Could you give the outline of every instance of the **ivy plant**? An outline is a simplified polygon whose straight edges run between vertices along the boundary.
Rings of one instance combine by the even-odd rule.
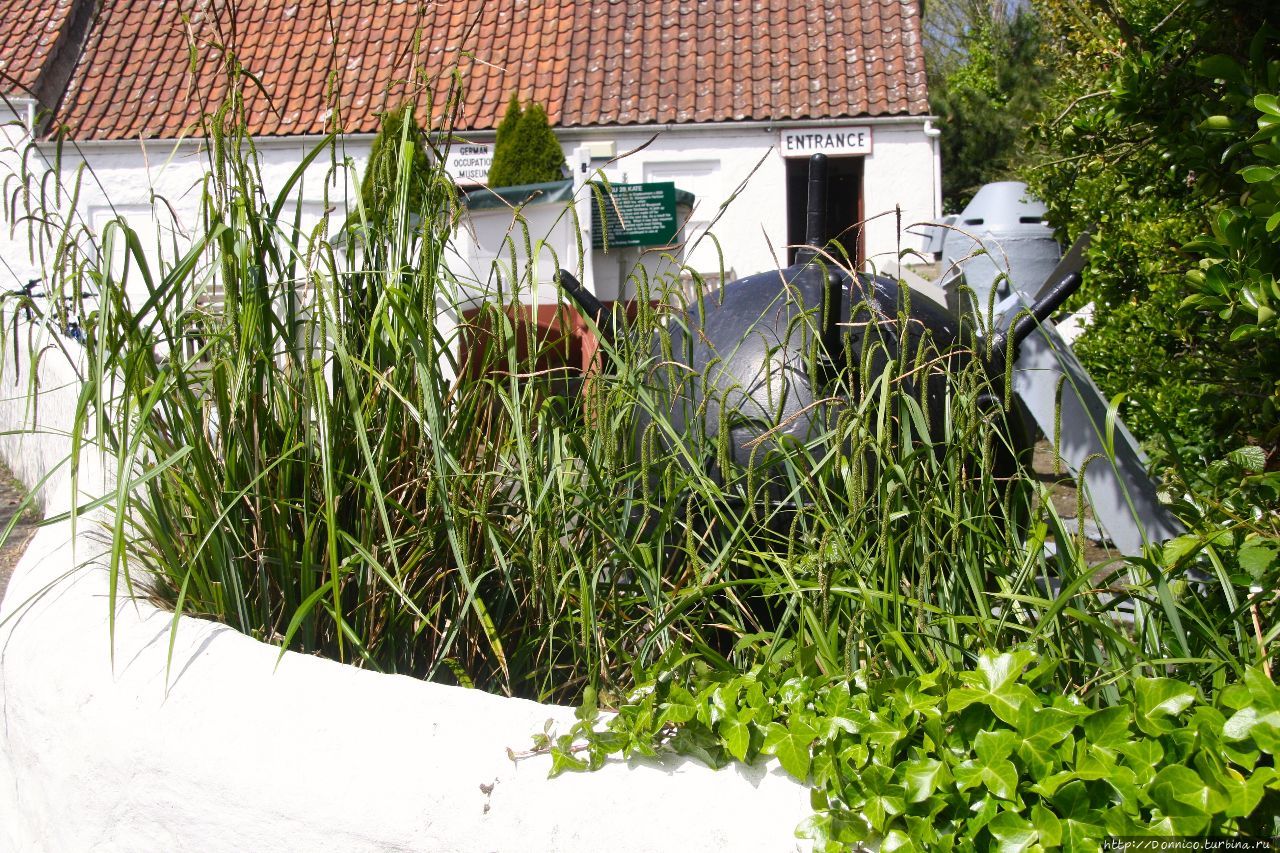
[[[1120,703],[1100,708],[1048,688],[1057,663],[1027,650],[982,654],[972,670],[956,671],[943,667],[923,675],[879,680],[820,674],[803,653],[790,663],[761,665],[742,673],[711,668],[696,657],[668,655],[613,714],[603,713],[590,693],[569,732],[538,735],[537,748],[553,754],[553,773],[600,768],[607,760],[675,751],[714,766],[775,758],[789,774],[811,785],[814,813],[796,829],[819,850],[842,850],[870,845],[883,850],[1098,850],[1109,836],[1280,835],[1280,780],[1274,761],[1280,746],[1280,690],[1258,669],[1208,703],[1190,685],[1165,677],[1133,678]]]

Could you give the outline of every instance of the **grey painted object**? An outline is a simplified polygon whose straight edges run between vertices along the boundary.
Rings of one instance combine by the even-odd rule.
[[[1053,436],[1058,384],[1063,376],[1061,403],[1061,444],[1059,452],[1068,470],[1079,480],[1080,469],[1093,454],[1104,454],[1087,465],[1083,486],[1100,527],[1123,555],[1141,555],[1145,543],[1156,543],[1179,535],[1186,531],[1158,500],[1155,483],[1147,474],[1146,459],[1137,442],[1118,416],[1114,420],[1108,454],[1106,428],[1108,403],[1095,383],[1049,321],[1021,344],[1013,374],[1014,394],[1044,434]],[[1021,310],[1023,300],[1013,295],[1002,307],[1001,320],[1008,322]]]
[[[1044,221],[1045,205],[1027,194],[1026,185],[1020,182],[998,182],[983,186],[945,232],[942,248],[942,284],[948,295],[948,307],[958,314],[961,307],[959,288],[962,283],[974,291],[974,310],[985,317],[993,289],[998,302],[1011,294],[1011,287],[1037,286],[1048,279],[1058,262],[1061,252],[1052,230]]]
[[[1046,321],[1020,345],[1013,372],[1013,391],[1024,411],[1044,435],[1053,437],[1058,406],[1058,387],[1062,384],[1059,455],[1078,482],[1081,468],[1086,467],[1083,486],[1101,529],[1124,555],[1140,555],[1146,543],[1156,543],[1179,535],[1186,530],[1158,500],[1156,485],[1147,472],[1147,459],[1117,413],[1108,436],[1107,423],[1108,401],[1050,321]],[[1040,300],[1061,278],[1060,270],[1077,264],[1089,241],[1086,233],[1057,267],[1046,274],[1041,269],[1042,261],[1015,266],[1009,279],[1013,292],[995,307],[995,329],[1007,329],[1024,309]],[[961,279],[968,281],[972,265],[977,264],[978,275],[989,275],[989,267],[981,265],[981,256],[961,262]],[[1096,453],[1103,457],[1084,465]]]

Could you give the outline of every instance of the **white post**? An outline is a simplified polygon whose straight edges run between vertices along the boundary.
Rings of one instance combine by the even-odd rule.
[[[593,294],[597,294],[594,276],[592,237],[592,206],[594,202],[594,195],[591,189],[586,186],[589,178],[592,157],[590,146],[585,143],[574,149],[571,163],[573,170],[573,190],[583,251],[581,275],[581,282],[587,291]]]

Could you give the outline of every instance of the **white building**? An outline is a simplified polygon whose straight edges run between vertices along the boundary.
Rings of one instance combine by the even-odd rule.
[[[201,115],[213,112],[227,88],[223,44],[253,76],[244,108],[263,163],[264,190],[271,196],[310,148],[336,127],[346,130],[339,153],[361,168],[381,111],[433,91],[438,110],[423,120],[441,128],[448,72],[455,69],[467,91],[451,123],[456,132],[460,180],[482,172],[486,146],[511,94],[543,104],[571,163],[580,150],[595,155],[589,165],[617,183],[671,182],[696,197],[677,246],[661,249],[710,279],[741,276],[784,265],[803,234],[807,154],[819,149],[831,156],[829,217],[850,256],[880,268],[922,245],[906,226],[935,219],[940,211],[939,153],[928,115],[918,7],[912,0],[718,2],[611,0],[405,2],[372,0],[139,3],[122,0],[0,0],[7,35],[0,43],[0,62],[14,115],[37,140],[26,162],[54,166],[54,129],[65,129],[60,168],[66,180],[86,163],[76,215],[97,233],[115,216],[124,215],[149,246],[180,246],[195,222],[201,182],[209,164],[201,138]],[[349,181],[325,181],[331,165],[323,156],[309,170],[299,192],[306,226],[328,209],[340,217],[352,188]],[[593,285],[604,300],[626,298],[625,271],[642,252],[630,249],[595,264]],[[18,285],[39,274],[22,235],[5,233],[0,273]],[[4,154],[9,169],[16,169],[21,146]],[[468,257],[466,228],[458,240],[460,257]]]

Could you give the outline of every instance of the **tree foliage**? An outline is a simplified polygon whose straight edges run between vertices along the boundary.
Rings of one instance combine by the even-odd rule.
[[[1026,174],[1067,239],[1089,226],[1095,229],[1085,291],[1098,304],[1097,324],[1077,349],[1106,391],[1131,397],[1125,417],[1149,443],[1167,433],[1181,452],[1213,458],[1242,443],[1262,443],[1275,463],[1280,345],[1274,316],[1276,259],[1274,143],[1268,99],[1277,89],[1276,37],[1272,4],[1248,0],[1178,2],[1174,0],[1037,0],[1058,75],[1034,132],[1040,162]]]
[[[943,171],[942,179],[944,200],[948,209],[960,210],[984,183],[1014,177],[1026,129],[1039,107],[1040,92],[1050,75],[1050,68],[1039,60],[1042,36],[1039,18],[1031,8],[1006,9],[1003,4],[992,5],[968,3],[931,4],[925,11],[931,110],[939,117]]]
[[[565,161],[562,148],[550,126],[544,107],[532,102],[522,109],[518,100],[513,93],[497,130],[493,162],[488,176],[490,186],[516,186],[558,180],[562,177]]]
[[[364,215],[371,224],[381,226],[394,219],[393,208],[398,202],[397,193],[405,192],[406,210],[415,212],[421,209],[432,174],[429,149],[425,134],[416,119],[411,102],[380,115],[380,127],[371,144],[369,159],[361,184],[360,192]],[[412,161],[410,169],[402,170],[400,159],[407,155]],[[352,216],[354,222],[358,213]]]

